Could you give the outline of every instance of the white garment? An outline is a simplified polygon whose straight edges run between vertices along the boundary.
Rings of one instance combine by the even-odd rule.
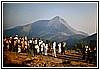
[[[18,38],[19,37],[15,37],[13,38],[17,40]]]
[[[41,45],[41,51],[43,51],[43,47],[46,45],[43,43]]]
[[[41,40],[39,40],[39,46],[44,42]]]
[[[21,52],[21,48],[19,46],[18,51],[18,53]]]
[[[39,46],[41,47],[41,51],[43,51],[43,41],[41,40],[39,40]]]
[[[40,46],[36,45],[37,49],[36,47],[37,51],[38,54],[39,52],[39,47]]]
[[[26,44],[25,49],[27,49],[27,45]]]
[[[44,54],[47,55],[48,45],[47,43],[44,48]]]
[[[59,48],[58,52],[61,53],[61,43],[59,43],[58,46]]]
[[[31,43],[32,43],[32,40],[28,41]]]
[[[56,48],[56,42],[54,42],[53,45],[53,54],[56,58],[56,51],[55,46]]]
[[[37,40],[36,41],[35,39],[34,44],[37,44]]]
[[[25,36],[25,40],[28,40],[27,36]]]
[[[56,45],[56,41],[55,43],[54,41],[53,46],[54,53],[56,53],[55,49]]]

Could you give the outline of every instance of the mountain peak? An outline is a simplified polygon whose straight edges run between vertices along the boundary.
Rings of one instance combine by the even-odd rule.
[[[50,20],[48,24],[48,26],[55,26],[53,27],[57,28],[57,26],[61,25],[61,18],[58,16],[56,16]]]
[[[51,22],[55,22],[56,23],[61,22],[62,18],[60,16],[56,16],[49,21]]]
[[[59,16],[56,16],[52,19],[57,20],[61,19],[60,18]]]
[[[61,16],[56,16],[53,18],[59,19],[60,17]]]

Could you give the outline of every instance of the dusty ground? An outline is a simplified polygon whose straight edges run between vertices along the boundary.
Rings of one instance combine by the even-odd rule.
[[[3,63],[4,67],[96,67],[96,65],[95,64],[91,64],[87,63],[82,60],[81,59],[81,54],[77,53],[79,52],[71,51],[66,51],[67,54],[65,55],[61,55],[57,54],[58,57],[56,58],[52,57],[49,53],[49,56],[40,55],[32,56],[28,55],[30,54],[24,53],[19,53],[6,51],[6,52],[3,53]]]

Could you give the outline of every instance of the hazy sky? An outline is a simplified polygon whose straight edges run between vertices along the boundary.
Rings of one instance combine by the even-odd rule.
[[[97,4],[95,3],[3,3],[3,24],[4,30],[7,29],[17,26],[25,25],[36,21],[41,19],[43,20],[47,20],[51,19],[56,16],[59,16],[67,21],[69,25],[73,27],[75,29],[79,31],[83,31],[89,34],[92,34],[96,32],[97,16]]]

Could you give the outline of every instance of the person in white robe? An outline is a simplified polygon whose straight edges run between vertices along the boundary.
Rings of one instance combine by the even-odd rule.
[[[44,48],[44,55],[48,55],[47,52],[48,48],[48,44],[46,44]]]
[[[57,57],[56,54],[56,42],[54,42],[53,45],[53,56],[56,57]]]
[[[39,54],[39,48],[38,44],[36,45],[35,46],[37,50],[37,54]]]
[[[61,53],[61,43],[59,43],[58,46],[58,53],[62,54]]]
[[[42,55],[44,50],[45,44],[46,43],[42,43],[41,48],[41,49]]]

